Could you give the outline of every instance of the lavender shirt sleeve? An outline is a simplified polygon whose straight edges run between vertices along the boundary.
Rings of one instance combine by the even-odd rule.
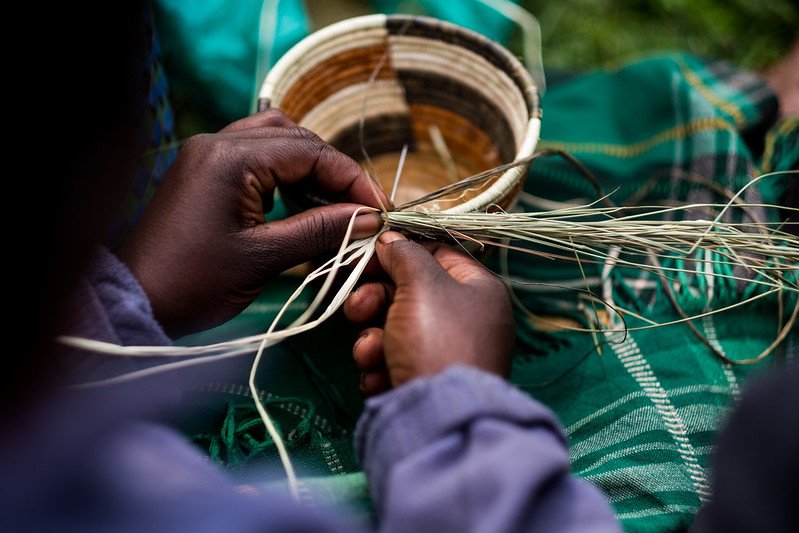
[[[98,248],[94,261],[84,274],[72,296],[71,309],[71,334],[122,345],[168,345],[172,343],[153,316],[149,301],[140,285],[124,264],[105,248]]]
[[[358,530],[325,510],[302,508],[284,494],[245,496],[238,491],[232,480],[175,431],[160,424],[145,421],[152,410],[156,415],[177,381],[165,381],[173,386],[161,392],[161,382],[150,382],[142,386],[115,387],[55,393],[48,409],[32,411],[29,416],[37,421],[19,429],[13,440],[0,439],[0,522],[2,531],[157,532],[189,531],[196,532],[349,532]],[[70,302],[72,316],[70,334],[126,345],[164,345],[172,343],[154,318],[145,293],[127,268],[107,250],[100,249],[92,265],[84,274]],[[71,376],[79,381],[112,375],[141,368],[141,359],[112,357],[87,353],[76,353],[63,356]],[[159,363],[149,358],[144,365]]]
[[[436,376],[418,380],[369,401],[357,429],[358,452],[367,475],[381,522],[381,531],[392,532],[441,531],[480,531],[613,532],[621,530],[607,501],[597,489],[585,481],[570,475],[567,443],[560,425],[550,411],[496,377],[471,368],[454,367]]]
[[[105,248],[98,248],[94,259],[81,278],[73,291],[68,307],[68,327],[66,334],[123,345],[146,345],[157,346],[172,345],[171,341],[153,315],[148,298],[135,278],[126,266]],[[163,358],[110,357],[80,350],[65,348],[62,358],[65,362],[63,372],[67,383],[77,383],[105,379],[166,362]]]
[[[591,485],[570,475],[566,439],[553,413],[499,379],[473,369],[456,366],[436,376],[416,381],[369,401],[357,428],[357,444],[380,519],[380,531],[414,531],[619,531],[619,527],[604,497]],[[127,475],[110,475],[102,493],[110,500],[104,508],[116,508],[118,500],[130,503],[125,512],[106,515],[102,525],[148,525],[149,530],[170,530],[179,524],[197,531],[210,531],[225,523],[230,531],[261,529],[268,531],[339,531],[349,529],[322,513],[310,513],[285,501],[265,500],[247,501],[237,494],[228,480],[172,431],[153,425],[122,426],[118,438],[110,431],[90,456],[104,459],[79,468],[96,482],[109,473],[125,471]],[[171,342],[154,319],[145,294],[125,266],[103,249],[75,295],[76,313],[72,333],[120,344],[167,344]],[[121,365],[138,364],[114,358],[117,374]],[[96,378],[98,360],[89,365]],[[110,358],[99,358],[104,365]],[[70,484],[69,476],[60,481]]]

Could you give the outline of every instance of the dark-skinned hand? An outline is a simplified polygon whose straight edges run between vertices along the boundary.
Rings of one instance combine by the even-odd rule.
[[[399,386],[415,378],[436,374],[454,364],[466,364],[507,378],[514,339],[514,326],[509,295],[505,285],[472,258],[445,244],[430,244],[423,246],[395,232],[386,232],[379,238],[376,249],[378,259],[390,281],[369,282],[359,287],[345,302],[345,315],[355,323],[372,323],[384,320],[382,327],[371,327],[364,330],[352,349],[356,365],[361,371],[361,392],[367,396],[377,394],[393,386]]]
[[[221,323],[235,316],[255,299],[270,277],[340,246],[351,217],[360,204],[378,206],[369,179],[357,163],[322,141],[313,133],[298,127],[279,111],[271,110],[235,122],[217,133],[193,136],[182,149],[140,221],[118,250],[118,254],[141,284],[151,303],[155,317],[171,337],[198,331]],[[341,203],[314,208],[280,221],[265,223],[263,214],[272,209],[274,189],[278,186]],[[353,237],[372,236],[379,228],[381,219],[374,213],[364,213],[356,218]]]

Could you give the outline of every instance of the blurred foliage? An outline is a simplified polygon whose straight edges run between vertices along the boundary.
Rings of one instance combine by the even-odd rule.
[[[542,28],[543,60],[547,69],[580,70],[595,67],[613,67],[646,54],[678,50],[710,58],[727,59],[742,67],[758,71],[766,68],[789,50],[799,31],[799,4],[794,0],[522,0],[523,5],[538,17]]]

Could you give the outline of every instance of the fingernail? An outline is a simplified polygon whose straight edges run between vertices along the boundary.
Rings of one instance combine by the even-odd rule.
[[[402,240],[407,240],[401,233],[393,231],[389,231],[384,233],[380,236],[378,240],[383,244],[389,244],[395,241]]]
[[[353,222],[352,239],[360,239],[372,236],[382,227],[382,221],[379,214],[372,212],[359,214]]]
[[[361,332],[359,336],[356,340],[353,347],[353,351],[355,351],[360,343],[366,338],[370,335],[369,334],[368,330],[365,330]]]

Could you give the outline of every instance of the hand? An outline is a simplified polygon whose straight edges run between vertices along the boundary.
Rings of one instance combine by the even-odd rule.
[[[296,192],[301,191],[335,201],[347,201],[376,206],[377,202],[367,175],[356,162],[327,145],[312,133],[295,125],[279,111],[270,110],[233,123],[218,133],[194,136],[186,143],[139,222],[117,252],[141,284],[150,300],[155,316],[169,335],[174,337],[217,325],[236,315],[254,300],[271,276],[340,246],[350,219],[358,204],[339,204],[315,208],[280,221],[264,223],[264,213],[272,209],[274,188],[278,185]],[[364,237],[376,233],[381,223],[377,213],[363,213],[356,218],[353,237]],[[381,202],[389,202],[381,192]]]
[[[385,326],[367,328],[355,343],[353,354],[357,366],[362,371],[361,390],[365,395],[376,394],[392,386],[399,386],[412,379],[437,373],[454,364],[469,365],[506,377],[510,368],[510,357],[514,339],[514,326],[509,295],[504,285],[475,260],[447,245],[434,244],[424,247],[393,231],[380,236],[376,249],[378,260],[393,283],[372,282],[361,285],[345,302],[344,312],[350,320],[360,323],[372,322],[385,315]]]

